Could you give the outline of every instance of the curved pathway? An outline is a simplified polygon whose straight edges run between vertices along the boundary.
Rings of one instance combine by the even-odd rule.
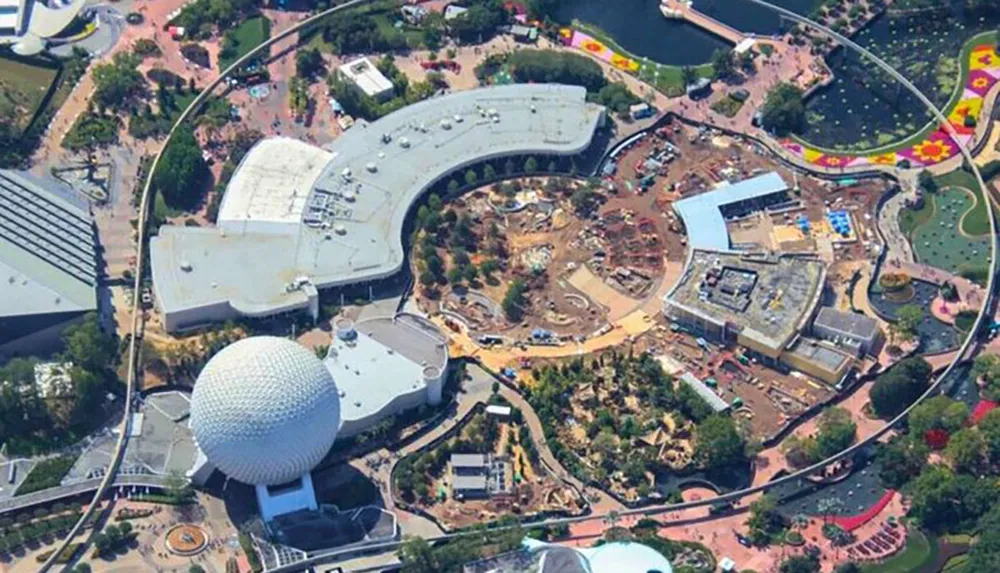
[[[766,484],[707,499],[657,507],[623,511],[622,515],[636,515],[655,514],[708,505],[721,501],[738,500],[814,472],[828,465],[853,454],[890,430],[893,425],[902,421],[916,404],[934,393],[942,380],[955,365],[954,360],[933,383],[926,393],[896,418],[876,432],[868,439],[810,467]],[[231,72],[275,43],[297,32],[301,28],[338,11],[363,4],[369,0],[353,0],[316,15],[277,35],[244,56],[210,83],[181,115],[167,138],[167,143],[180,125],[192,115],[212,92]],[[792,20],[818,29],[853,50],[862,53],[883,68],[917,96],[944,125],[946,120],[938,109],[909,82],[889,66],[850,40],[795,13],[760,0],[750,0],[755,4],[765,7]],[[152,178],[149,176],[143,189],[138,229],[140,246],[145,244]],[[137,365],[137,342],[134,335],[129,342],[127,402],[131,408]],[[100,500],[115,477],[122,456],[124,440],[120,439],[108,474],[95,496],[95,502]],[[96,503],[92,503],[83,517],[40,570],[47,571],[53,566],[56,557],[79,532],[85,520],[90,516]],[[553,520],[544,523],[567,524],[598,519],[603,515],[596,514],[585,517]],[[955,358],[965,357],[974,347],[974,337],[968,336]],[[336,555],[348,555],[358,550],[335,550],[310,560],[316,562],[329,559]],[[138,311],[136,299],[133,309],[132,333],[140,332],[141,315]],[[127,436],[131,412],[127,411],[121,423],[121,437]],[[988,292],[992,293],[997,261],[994,256],[991,261],[991,274]],[[994,239],[993,251],[996,251],[996,224],[994,212],[990,209],[990,221]],[[973,163],[974,174],[985,194],[986,187]],[[141,269],[145,248],[140,248],[136,267]],[[971,165],[972,157],[968,150],[962,147],[962,155]],[[379,545],[387,549],[398,548],[399,541]],[[153,173],[162,155],[162,148],[149,171]],[[977,318],[973,332],[977,330],[983,319],[982,311]],[[137,292],[140,286],[141,273],[137,273],[134,286]],[[296,564],[295,568],[300,569],[303,564]]]
[[[142,192],[137,227],[137,252],[135,268],[143,269],[148,251],[146,244],[148,236],[148,220],[151,206],[152,190],[152,178],[167,146],[176,132],[205,102],[218,86],[222,85],[230,74],[255,58],[264,50],[292,35],[297,34],[299,30],[331,15],[373,1],[369,0],[349,0],[349,1],[319,13],[270,38],[237,60],[208,84],[179,116],[149,168],[148,175]],[[109,488],[116,478],[129,436],[137,375],[139,346],[138,337],[142,331],[143,314],[140,310],[140,297],[134,297],[131,311],[132,321],[127,353],[125,411],[119,426],[119,437],[111,460],[108,465],[108,472],[99,486],[92,501],[79,520],[45,562],[39,567],[39,573],[47,573],[56,563],[57,558],[83,529],[84,525],[91,517]],[[143,273],[139,272],[134,277],[133,292],[141,292]]]

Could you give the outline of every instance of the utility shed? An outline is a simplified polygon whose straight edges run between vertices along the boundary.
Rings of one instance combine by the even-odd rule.
[[[720,413],[729,409],[730,405],[698,378],[689,372],[685,372],[680,377],[681,381],[693,389],[697,394],[703,398],[716,413]]]

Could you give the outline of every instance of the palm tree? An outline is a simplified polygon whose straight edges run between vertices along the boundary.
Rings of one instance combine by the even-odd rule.
[[[823,498],[817,504],[817,510],[823,515],[824,523],[827,523],[829,518],[840,513],[843,508],[844,504],[842,500],[838,498]]]
[[[697,75],[694,69],[690,66],[684,66],[682,69],[682,78],[685,86],[689,85],[695,82],[697,78]]]

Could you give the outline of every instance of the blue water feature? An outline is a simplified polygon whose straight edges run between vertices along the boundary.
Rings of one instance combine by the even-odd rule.
[[[694,65],[708,62],[716,49],[733,47],[725,41],[686,22],[667,18],[660,12],[658,0],[618,0],[614,2],[603,0],[564,0],[558,9],[557,20],[566,25],[574,21],[595,25],[613,38],[615,42],[633,54],[667,65]],[[743,0],[694,0],[696,9],[742,31],[764,34],[779,33],[779,18],[771,12]],[[817,4],[817,0],[776,0],[776,4],[803,14],[807,13]]]

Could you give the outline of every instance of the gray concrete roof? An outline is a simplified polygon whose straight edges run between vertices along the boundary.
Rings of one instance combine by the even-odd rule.
[[[483,160],[521,154],[575,154],[586,150],[603,116],[603,107],[587,103],[583,87],[540,84],[480,88],[433,98],[407,107],[369,124],[360,123],[326,147],[331,158],[320,171],[313,164],[323,153],[286,153],[276,159],[275,151],[283,146],[301,150],[287,139],[265,140],[247,153],[227,189],[224,205],[268,205],[264,211],[281,215],[264,220],[230,214],[240,209],[222,209],[218,229],[163,226],[151,242],[152,273],[159,306],[167,313],[227,302],[245,315],[248,311],[264,313],[305,306],[306,295],[287,286],[298,277],[306,277],[319,289],[387,277],[399,271],[404,259],[401,230],[410,207],[427,188],[448,174]],[[303,191],[302,172],[320,172],[304,192],[290,193],[271,183],[284,179]],[[302,206],[296,214],[274,202],[281,199]],[[261,177],[246,177],[243,172],[268,173],[263,184]]]
[[[483,475],[456,475],[452,476],[452,485],[453,489],[462,490],[486,490],[487,486],[487,477],[484,473]]]
[[[667,302],[720,324],[724,323],[741,329],[741,334],[770,348],[780,349],[790,342],[793,335],[805,328],[806,319],[812,316],[812,311],[818,304],[825,278],[825,267],[822,262],[812,259],[772,255],[763,256],[695,250],[681,278],[666,298]],[[736,297],[728,297],[722,288],[723,280],[713,287],[707,279],[707,273],[714,269],[732,270],[733,274],[753,273],[754,281],[750,290]]]
[[[488,457],[484,454],[469,454],[457,453],[451,455],[449,463],[454,467],[467,468],[486,468],[488,465]]]
[[[863,340],[870,340],[878,333],[878,322],[872,318],[859,313],[842,311],[829,307],[822,307],[814,321],[814,325],[824,327],[838,332],[844,335]]]
[[[411,314],[400,314],[393,317],[382,317],[363,320],[353,327],[357,336],[347,341],[335,335],[323,363],[334,379],[341,397],[341,418],[344,422],[363,420],[380,412],[399,396],[421,389],[426,389],[425,368],[434,367],[439,374],[445,371],[448,359],[446,339],[432,323]]]
[[[0,170],[0,317],[50,313],[87,311],[96,309],[97,269],[93,223],[85,203],[76,202],[57,184],[43,182],[23,173]]]
[[[788,350],[788,351],[824,368],[830,371],[837,371],[847,363],[853,360],[853,356],[843,351],[811,339],[799,338]]]

